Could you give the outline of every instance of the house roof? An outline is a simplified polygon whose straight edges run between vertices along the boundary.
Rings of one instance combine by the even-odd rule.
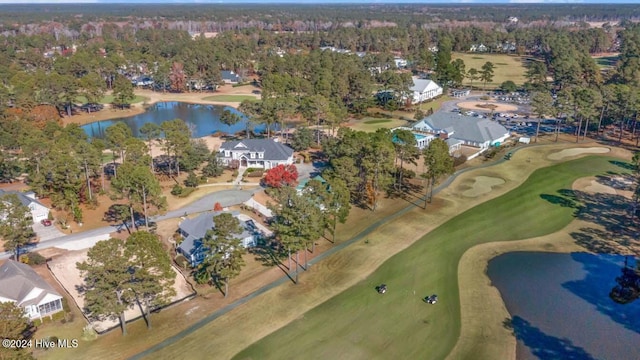
[[[221,78],[224,80],[237,81],[240,79],[239,75],[229,70],[225,70],[221,71]]]
[[[323,184],[327,183],[327,181],[320,175],[316,175],[315,177],[311,178],[304,179],[297,185],[296,189],[302,191],[300,190],[304,189],[309,181],[314,180],[318,181]]]
[[[219,212],[206,212],[192,219],[186,219],[179,224],[180,230],[188,235],[180,244],[178,247],[185,252],[192,254],[202,245],[201,241],[205,236],[207,231],[212,229],[215,227],[213,217],[221,213]],[[243,229],[242,233],[236,235],[242,239],[249,237],[255,231],[255,226],[252,221],[246,221],[239,220],[240,225]],[[231,212],[232,215],[237,218],[238,212]]]
[[[270,139],[244,139],[242,140],[225,142],[220,146],[220,151],[230,150],[234,151],[253,152],[264,152],[264,160],[288,160],[293,154],[293,149],[283,144]]]
[[[419,129],[427,128],[436,132],[443,130],[451,134],[450,129],[454,129],[451,138],[481,143],[498,139],[509,133],[507,129],[498,123],[491,120],[445,112],[438,112],[430,116],[426,117],[414,125],[414,128]]]
[[[0,189],[0,197],[11,194],[16,194],[23,205],[28,207],[31,203],[35,203],[41,205],[41,206],[45,207],[47,207],[36,199],[28,196],[26,195],[28,194],[35,194],[32,192],[26,193],[18,191],[8,190],[4,190]]]
[[[413,86],[409,88],[410,91],[419,92],[421,93],[430,90],[434,90],[440,88],[438,84],[431,80],[425,79],[420,79],[416,77],[413,77]]]
[[[56,291],[29,266],[12,260],[9,260],[0,267],[0,296],[14,300],[21,306],[37,304],[48,294],[52,294],[61,297]],[[44,290],[35,298],[27,301],[23,301],[24,297],[36,288]]]

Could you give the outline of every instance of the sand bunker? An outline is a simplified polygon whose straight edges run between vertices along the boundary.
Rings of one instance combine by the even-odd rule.
[[[494,101],[469,101],[467,102],[461,102],[456,105],[460,108],[474,110],[489,112],[491,112],[493,107],[493,112],[510,112],[517,111],[518,107],[514,105],[492,102]],[[485,106],[490,104],[491,108],[485,107]]]
[[[594,154],[609,153],[610,149],[602,147],[592,147],[588,148],[574,148],[566,149],[549,155],[546,157],[550,160],[560,160],[566,157],[570,157],[585,154]]]
[[[575,181],[572,188],[576,190],[594,194],[597,193],[601,193],[614,195],[618,194],[617,190],[611,186],[605,185],[599,182],[593,177],[589,177],[587,178],[582,178]]]
[[[479,176],[475,178],[474,183],[471,188],[463,192],[462,195],[468,197],[476,197],[490,192],[494,186],[505,184],[505,180],[499,178],[483,176]]]

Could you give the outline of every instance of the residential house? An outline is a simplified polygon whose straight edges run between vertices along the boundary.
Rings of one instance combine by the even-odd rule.
[[[63,311],[62,300],[62,296],[56,291],[30,267],[28,265],[11,260],[7,260],[0,268],[0,302],[12,302],[24,309],[25,315],[31,319],[41,319],[45,316],[49,316],[58,312]]]
[[[398,57],[394,57],[394,61],[396,68],[406,68],[408,64],[408,62],[406,59]]]
[[[426,79],[420,79],[416,77],[413,77],[413,86],[409,90],[413,93],[411,101],[413,105],[422,102],[432,99],[443,94],[443,88],[433,81]]]
[[[47,219],[49,215],[50,209],[36,199],[36,194],[33,192],[8,191],[0,189],[0,197],[10,194],[15,194],[23,205],[28,207],[31,213],[34,222],[39,222],[44,219]]]
[[[472,44],[469,51],[472,52],[484,52],[488,51],[488,49],[485,45],[481,43],[481,44]]]
[[[482,150],[494,145],[498,145],[506,140],[510,135],[509,131],[504,127],[496,122],[489,119],[462,115],[456,113],[442,112],[438,112],[430,116],[424,118],[412,127],[416,131],[431,134],[435,134],[449,143],[450,147],[464,145],[480,148]]]
[[[186,257],[192,267],[199,265],[205,259],[208,249],[203,243],[206,234],[208,230],[212,230],[215,226],[213,217],[220,213],[212,212],[206,212],[193,219],[186,219],[180,223],[178,231],[182,235],[184,239],[177,248],[177,252]],[[263,235],[252,220],[243,221],[239,219],[242,232],[233,235],[241,240],[242,245],[246,248],[256,246],[258,241]],[[232,213],[237,219],[239,213]]]
[[[220,148],[218,156],[225,165],[237,165],[243,167],[255,167],[265,169],[270,169],[281,164],[286,165],[293,164],[294,160],[293,155],[293,149],[279,142],[272,139],[245,139],[241,140],[224,142]]]
[[[228,84],[237,84],[241,82],[242,80],[240,76],[232,71],[227,70],[223,70],[222,72],[221,70],[221,77],[224,82]]]

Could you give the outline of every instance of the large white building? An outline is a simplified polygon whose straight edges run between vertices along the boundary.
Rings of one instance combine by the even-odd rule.
[[[413,129],[421,133],[432,134],[446,140],[450,145],[459,144],[485,149],[491,146],[499,145],[505,141],[510,135],[509,131],[503,126],[494,121],[484,118],[480,118],[462,115],[456,113],[438,112],[430,116],[426,117],[414,125]]]
[[[409,89],[412,93],[412,104],[420,103],[434,98],[443,94],[443,88],[433,81],[426,79],[420,79],[416,77],[413,77],[413,86]]]
[[[286,165],[293,164],[294,160],[293,155],[293,149],[283,144],[271,139],[246,139],[242,140],[224,142],[221,146],[218,155],[225,165],[233,165],[235,161],[239,167],[253,167],[266,169],[270,169],[281,164]]]

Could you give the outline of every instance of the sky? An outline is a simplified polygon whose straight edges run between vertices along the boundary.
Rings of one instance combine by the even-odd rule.
[[[0,4],[54,4],[73,3],[77,4],[86,3],[99,3],[103,4],[116,3],[164,3],[187,4],[205,4],[209,3],[213,4],[222,3],[259,3],[263,4],[276,3],[309,4],[318,3],[325,4],[356,3],[360,4],[375,3],[383,3],[387,4],[400,3],[408,3],[441,4],[445,3],[449,4],[454,3],[475,3],[479,4],[496,3],[504,4],[511,3],[538,3],[553,4],[576,3],[623,4],[640,4],[640,0],[0,0]]]

